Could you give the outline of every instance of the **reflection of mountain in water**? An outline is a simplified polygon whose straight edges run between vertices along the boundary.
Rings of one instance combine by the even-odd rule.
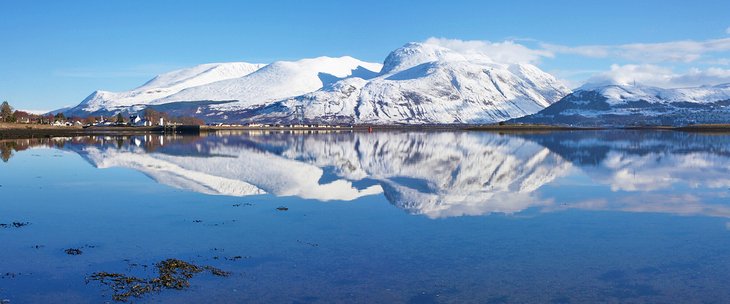
[[[286,157],[333,169],[334,174],[352,180],[372,179],[378,182],[390,202],[413,213],[437,217],[498,212],[513,213],[540,202],[529,194],[539,187],[566,173],[571,166],[547,149],[532,142],[513,137],[482,133],[377,133],[369,134],[293,137],[281,137],[281,145],[291,147],[280,153]],[[273,138],[254,138],[259,142],[271,143]]]
[[[144,137],[71,140],[64,143],[65,148],[78,152],[97,167],[127,167],[143,172],[157,181],[174,187],[210,194],[241,196],[268,193],[279,196],[292,196],[321,200],[350,200],[381,193],[393,204],[413,214],[423,214],[431,218],[484,214],[493,212],[512,213],[535,207],[547,210],[570,208],[696,214],[730,217],[730,207],[717,202],[730,195],[730,135],[706,135],[675,132],[583,131],[537,134],[501,135],[489,133],[386,133],[266,134],[262,133],[194,138]],[[607,189],[598,197],[578,199],[568,193],[580,188],[569,180],[552,187],[560,192],[551,196],[537,189],[570,174],[586,175],[592,184]]]
[[[594,183],[605,186],[615,193],[615,198],[598,197],[570,205],[571,208],[599,210],[618,210],[634,212],[656,212],[689,215],[697,215],[730,217],[730,206],[726,202],[730,192],[730,134],[708,134],[665,131],[602,131],[560,132],[537,135],[520,135],[543,145],[578,166]]]
[[[664,189],[678,183],[683,183],[691,187],[730,188],[730,134],[722,135],[709,135],[694,133],[668,131],[664,132],[646,131],[582,131],[580,132],[559,132],[547,134],[520,136],[534,141],[574,163],[599,183],[611,185],[612,190],[635,191],[646,191]]]
[[[268,193],[281,196],[293,196],[322,200],[349,200],[383,192],[390,202],[412,213],[436,217],[483,214],[493,212],[513,213],[542,203],[530,194],[541,186],[566,173],[570,165],[544,147],[520,138],[483,133],[378,133],[372,134],[344,133],[305,135],[278,134],[211,137],[189,143],[177,144],[173,141],[162,146],[156,145],[153,153],[142,153],[152,138],[134,139],[122,147],[101,145],[84,145],[73,148],[98,168],[125,167],[141,171],[160,183],[204,193],[238,196]]]
[[[119,149],[102,148],[94,146],[83,147],[80,153],[91,162],[100,168],[115,167],[123,167],[132,168],[143,172],[159,182],[175,187],[210,194],[241,196],[269,193],[281,196],[295,196],[323,200],[351,200],[356,198],[382,192],[378,186],[356,188],[349,180],[339,179],[324,183],[319,182],[324,170],[315,166],[299,161],[287,159],[279,155],[258,149],[251,148],[246,145],[226,144],[229,138],[224,138],[222,142],[212,141],[202,141],[191,144],[180,145],[172,143],[158,149],[152,153],[143,153],[142,149],[132,145]]]

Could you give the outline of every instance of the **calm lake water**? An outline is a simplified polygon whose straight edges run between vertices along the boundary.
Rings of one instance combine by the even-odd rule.
[[[671,132],[583,131],[506,135],[481,132],[276,134],[250,133],[196,137],[126,136],[64,138],[2,141],[0,169],[0,225],[0,276],[0,299],[14,303],[95,303],[113,300],[111,287],[86,279],[98,271],[146,277],[155,277],[154,264],[170,257],[231,272],[227,278],[204,272],[192,278],[188,290],[165,290],[129,300],[136,302],[394,303],[729,303],[730,295],[730,135]],[[67,255],[66,249],[81,249],[81,255]]]

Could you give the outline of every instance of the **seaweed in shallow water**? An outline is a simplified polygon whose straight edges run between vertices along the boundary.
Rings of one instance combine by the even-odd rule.
[[[79,255],[83,254],[83,251],[81,249],[77,248],[71,248],[64,250],[64,252],[69,255]]]
[[[164,289],[170,289],[181,290],[190,286],[189,280],[195,275],[204,271],[208,271],[215,276],[229,276],[230,273],[211,266],[206,266],[202,267],[177,259],[168,259],[156,264],[158,276],[150,279],[143,279],[118,273],[96,272],[87,279],[89,281],[97,281],[105,285],[110,286],[114,293],[113,300],[125,302],[131,297],[140,298],[144,295],[156,291],[160,291]]]
[[[9,224],[3,224],[5,223],[0,224],[0,228],[21,228],[30,225],[30,223],[28,222],[13,222]]]
[[[154,291],[155,287],[145,280],[135,277],[117,273],[97,272],[87,279],[90,280],[98,281],[102,284],[110,286],[114,293],[112,297],[114,301],[126,301],[131,297],[139,298],[145,294]]]

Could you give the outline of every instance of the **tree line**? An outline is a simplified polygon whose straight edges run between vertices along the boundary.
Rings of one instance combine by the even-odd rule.
[[[58,115],[41,115],[30,113],[24,111],[16,110],[5,100],[0,106],[0,122],[11,123],[43,123],[48,124],[52,123],[60,118]]]
[[[158,124],[161,118],[166,124],[170,123],[174,124],[187,125],[202,125],[206,123],[201,119],[193,117],[181,116],[172,116],[165,112],[158,111],[150,108],[146,108],[139,116],[146,121],[152,122],[154,124]],[[129,115],[123,115],[122,113],[118,113],[116,116],[114,121],[118,123],[127,123]]]
[[[50,124],[57,122],[75,121],[84,122],[86,119],[78,117],[67,118],[63,113],[52,114],[50,113],[42,115],[30,113],[25,111],[16,110],[5,100],[0,106],[0,122],[9,123],[41,124]]]
[[[129,114],[119,113],[106,119],[102,116],[70,117],[66,117],[63,113],[41,115],[29,113],[24,111],[16,110],[5,100],[0,106],[0,122],[9,123],[23,123],[46,124],[52,124],[55,122],[79,122],[85,125],[91,125],[107,121],[119,124],[126,124],[130,122]],[[147,121],[157,125],[161,118],[167,123],[187,125],[203,125],[204,121],[198,118],[181,116],[179,117],[174,117],[164,112],[157,111],[149,108],[143,111],[140,117]]]

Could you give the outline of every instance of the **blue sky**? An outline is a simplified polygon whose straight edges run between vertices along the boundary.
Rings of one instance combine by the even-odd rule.
[[[488,45],[508,41],[538,52],[537,58],[525,59],[576,87],[588,79],[616,78],[637,79],[658,85],[673,86],[730,80],[730,1],[398,1],[138,1],[66,1],[0,0],[0,98],[22,109],[50,109],[76,104],[96,89],[116,91],[134,88],[157,74],[177,68],[211,62],[241,61],[266,63],[277,60],[289,60],[309,57],[349,55],[367,61],[382,62],[389,52],[409,41],[423,41],[431,37],[447,38],[441,42],[449,44],[476,40]]]

